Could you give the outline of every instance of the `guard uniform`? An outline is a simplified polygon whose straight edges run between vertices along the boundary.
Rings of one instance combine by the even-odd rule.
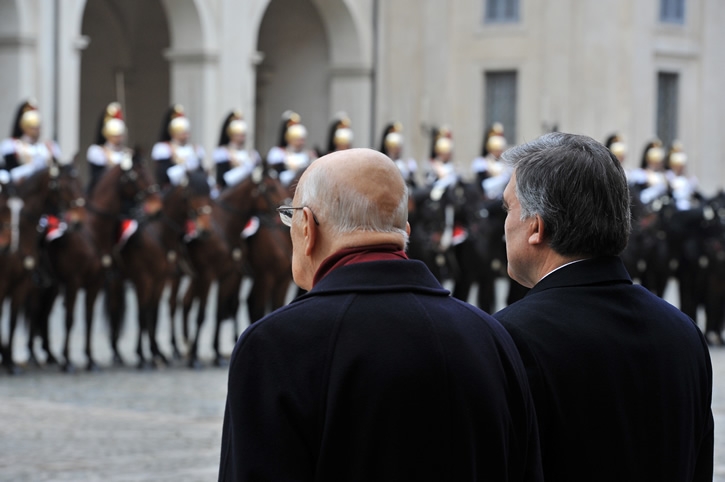
[[[155,173],[157,181],[162,187],[170,186],[169,172],[173,167],[172,175],[176,170],[197,171],[203,171],[204,150],[200,146],[189,143],[190,123],[184,113],[183,106],[177,104],[170,108],[164,118],[160,140],[153,146],[151,156],[156,166]]]
[[[0,152],[2,156],[0,160],[0,168],[8,171],[12,180],[17,181],[30,176],[36,172],[49,166],[53,159],[60,160],[61,152],[57,144],[53,141],[40,142],[40,134],[41,118],[34,101],[30,100],[25,102],[18,108],[10,138],[4,140],[0,145]]]
[[[269,166],[276,170],[279,174],[279,178],[283,185],[288,186],[301,170],[305,168],[317,158],[316,154],[309,150],[305,149],[305,144],[307,136],[307,129],[300,123],[301,119],[298,113],[287,111],[282,116],[281,136],[279,144],[271,148],[267,155],[267,162]]]
[[[92,192],[97,182],[108,167],[119,165],[124,161],[128,162],[132,161],[133,154],[131,150],[125,146],[126,128],[120,103],[112,102],[105,109],[99,122],[95,143],[89,146],[86,155],[90,171],[89,178],[88,193]]]
[[[668,158],[666,175],[675,204],[678,210],[683,211],[692,209],[697,207],[702,196],[698,191],[698,181],[696,177],[687,175],[686,171],[687,161],[687,156],[681,143],[675,141],[670,151]]]
[[[402,153],[403,143],[404,139],[402,134],[403,128],[401,122],[394,122],[387,125],[382,136],[380,151],[392,159],[400,171],[408,186],[411,188],[417,187],[416,176],[418,168],[418,164],[413,158],[403,158]]]
[[[229,185],[239,183],[250,174],[255,167],[261,164],[261,157],[256,150],[245,149],[247,130],[247,126],[240,111],[233,111],[226,117],[221,130],[218,146],[212,154],[216,170],[216,182],[219,189],[223,189]]]
[[[640,168],[634,170],[630,173],[629,180],[630,184],[639,189],[639,193],[640,201],[645,205],[649,204],[656,199],[667,194],[669,187],[665,172],[664,157],[664,152],[661,141],[657,139],[647,144],[644,149]]]
[[[507,142],[504,136],[503,126],[499,123],[495,123],[487,132],[485,137],[481,156],[475,158],[472,162],[472,170],[476,177],[477,183],[481,188],[487,198],[493,200],[502,200],[503,192],[511,177],[512,173],[512,168],[503,163],[500,158],[507,146]]]
[[[431,151],[430,168],[427,173],[426,177],[428,185],[433,185],[434,189],[444,189],[456,183],[459,177],[452,160],[453,144],[451,131],[444,127],[434,131],[433,142]]]

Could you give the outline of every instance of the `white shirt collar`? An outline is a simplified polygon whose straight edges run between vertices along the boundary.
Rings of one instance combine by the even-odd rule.
[[[540,282],[541,281],[548,276],[556,271],[561,269],[567,266],[586,260],[588,258],[583,258],[566,263],[550,271],[542,277],[539,281]]]

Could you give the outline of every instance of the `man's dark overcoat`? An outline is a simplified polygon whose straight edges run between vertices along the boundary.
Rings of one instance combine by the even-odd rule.
[[[494,315],[511,334],[525,363],[537,411],[545,479],[555,481],[712,481],[713,466],[712,369],[707,345],[698,327],[678,309],[638,285],[633,284],[619,257],[601,257],[574,263],[551,273],[530,290],[524,298]]]
[[[451,297],[418,260],[364,262],[340,267],[327,274],[311,291],[251,326],[239,340],[231,358],[219,480],[328,481],[404,481],[541,480],[535,416],[523,365],[510,337],[499,323],[479,309]]]

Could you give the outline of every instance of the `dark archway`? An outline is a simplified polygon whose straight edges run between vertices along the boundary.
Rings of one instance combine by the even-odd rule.
[[[169,66],[164,54],[170,43],[169,29],[165,12],[159,0],[88,0],[85,8],[82,25],[82,33],[90,39],[87,49],[83,51],[81,65],[80,153],[83,160],[87,148],[94,140],[98,119],[103,109],[109,102],[118,101],[123,104],[129,135],[128,146],[139,147],[146,156],[158,137],[162,117],[169,104]]]
[[[256,88],[256,145],[262,155],[277,142],[278,130],[281,114],[288,109],[298,112],[309,132],[308,147],[325,147],[329,109],[329,45],[323,21],[316,7],[308,0],[271,0],[259,28],[258,49],[264,56],[262,63],[258,66]]]

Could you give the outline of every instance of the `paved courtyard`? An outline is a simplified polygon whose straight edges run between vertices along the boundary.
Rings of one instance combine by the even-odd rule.
[[[57,368],[27,368],[22,375],[12,377],[0,372],[0,481],[216,481],[227,377],[227,369],[210,366],[212,326],[202,327],[202,357],[206,366],[199,370],[191,370],[181,361],[174,362],[170,367],[141,371],[131,368],[108,368],[111,359],[104,322],[94,328],[98,361],[106,368],[101,372],[90,373],[80,370],[72,374],[61,374]],[[715,415],[715,481],[725,482],[725,348],[716,348],[711,351],[714,373],[713,411]],[[124,333],[122,351],[128,362],[135,361],[135,328],[129,323]],[[73,330],[73,360],[79,364],[85,362],[80,346],[84,332],[82,325]],[[54,351],[60,353],[61,314],[56,311],[53,323]],[[232,327],[228,322],[222,331],[223,353],[230,354],[232,347]],[[162,347],[169,352],[168,322],[163,322],[160,328]],[[24,359],[25,333],[21,329],[16,345],[19,361]]]

